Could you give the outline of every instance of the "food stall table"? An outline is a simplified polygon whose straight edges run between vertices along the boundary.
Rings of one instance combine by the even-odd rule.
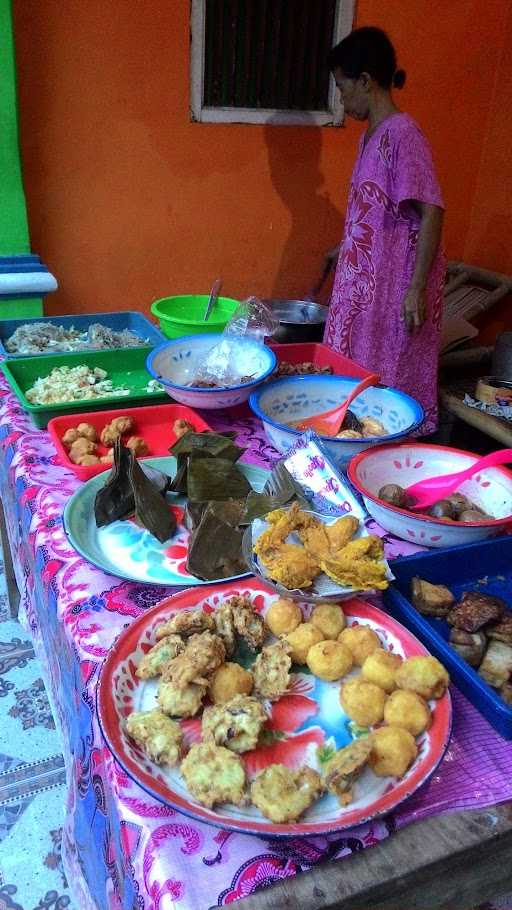
[[[100,665],[115,639],[132,620],[170,593],[169,589],[119,580],[93,567],[69,544],[61,522],[64,505],[80,484],[72,473],[60,466],[48,433],[35,429],[6,386],[0,384],[0,492],[17,583],[20,593],[20,619],[31,631],[62,743],[67,779],[67,802],[63,841],[63,861],[79,910],[206,910],[238,900],[249,909],[272,905],[309,908],[402,907],[468,907],[512,886],[510,865],[502,859],[512,840],[512,821],[503,803],[512,798],[511,749],[453,686],[454,728],[450,745],[431,781],[384,819],[376,819],[356,828],[320,837],[272,839],[225,831],[190,818],[148,796],[122,769],[103,742],[98,722],[95,697]],[[234,424],[248,460],[266,466],[275,456],[254,419],[243,419]],[[386,536],[386,547],[389,558],[415,549]],[[220,432],[233,426],[216,416],[212,423]],[[463,809],[470,811],[448,815],[439,813]]]

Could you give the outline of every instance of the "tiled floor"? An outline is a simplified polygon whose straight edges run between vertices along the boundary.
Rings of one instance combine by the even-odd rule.
[[[0,553],[0,910],[74,910],[62,867],[60,850],[65,798],[65,771],[58,738],[35,655],[29,637],[18,623],[10,619]]]

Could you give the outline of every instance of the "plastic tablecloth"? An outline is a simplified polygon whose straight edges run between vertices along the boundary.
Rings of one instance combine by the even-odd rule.
[[[6,386],[0,381],[0,489],[21,600],[20,617],[32,635],[61,737],[67,775],[67,801],[62,854],[66,871],[79,910],[201,910],[226,905],[284,877],[291,877],[321,861],[338,860],[387,838],[396,829],[416,819],[442,811],[494,804],[512,798],[511,749],[453,686],[454,726],[451,744],[437,772],[423,788],[389,817],[344,832],[322,837],[287,839],[268,839],[230,832],[199,823],[152,799],[123,772],[103,741],[96,716],[95,694],[101,662],[118,634],[134,619],[173,590],[129,582],[105,574],[84,560],[69,544],[62,525],[63,506],[80,484],[72,473],[60,466],[47,432],[35,429]],[[277,457],[256,421],[246,416],[234,422],[226,415],[210,415],[208,419],[217,430],[236,429],[247,460],[267,467]],[[411,545],[394,540],[372,525],[384,537],[388,558],[415,551]]]

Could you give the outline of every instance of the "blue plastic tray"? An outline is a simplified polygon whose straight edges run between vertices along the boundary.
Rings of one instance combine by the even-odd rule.
[[[109,313],[98,312],[96,313],[8,320],[0,320],[0,353],[12,360],[22,357],[34,357],[67,352],[58,352],[52,349],[36,354],[12,354],[7,352],[5,348],[5,342],[19,326],[42,322],[71,328],[72,326],[79,331],[86,331],[93,323],[99,323],[115,331],[129,330],[140,336],[152,348],[162,344],[166,339],[157,327],[144,315],[135,311],[121,311]]]
[[[411,603],[411,582],[414,575],[432,583],[446,585],[457,598],[467,589],[501,597],[512,608],[512,535],[495,540],[393,560],[392,567],[396,580],[384,596],[388,611],[414,633],[445,666],[449,672],[454,683],[504,738],[512,740],[512,706],[505,704],[494,689],[487,684],[448,644],[450,628],[444,620],[421,615]]]

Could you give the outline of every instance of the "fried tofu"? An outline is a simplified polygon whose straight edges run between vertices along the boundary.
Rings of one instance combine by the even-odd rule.
[[[236,695],[225,703],[205,708],[202,719],[202,731],[204,743],[212,742],[216,745],[224,746],[234,752],[240,754],[251,750],[256,747],[261,730],[267,719],[267,715],[259,701],[252,697],[244,695]]]
[[[289,652],[288,644],[281,642],[263,648],[252,666],[255,694],[273,701],[278,700],[288,688],[289,682],[289,675],[292,661]]]

